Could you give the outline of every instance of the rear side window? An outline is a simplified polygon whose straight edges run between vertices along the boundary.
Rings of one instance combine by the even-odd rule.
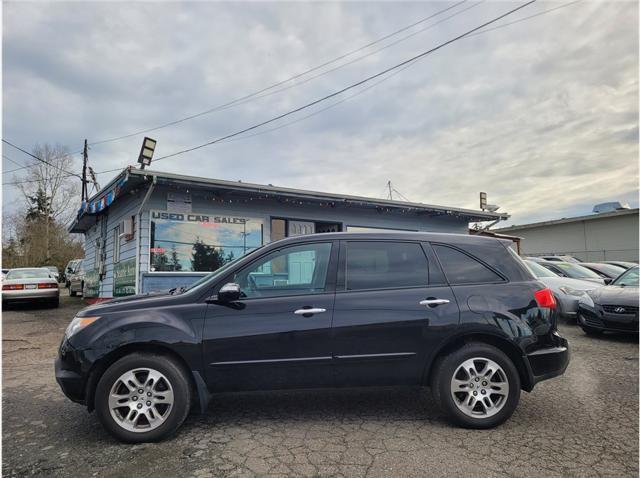
[[[502,282],[503,278],[475,259],[468,255],[451,247],[440,245],[432,245],[435,251],[441,264],[446,277],[451,284],[483,283],[488,282]]]
[[[388,242],[348,242],[346,248],[346,290],[378,289],[425,286],[428,282],[428,265],[426,257],[420,245],[416,243]]]

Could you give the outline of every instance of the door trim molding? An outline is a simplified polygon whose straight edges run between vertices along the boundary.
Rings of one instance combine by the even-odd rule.
[[[399,352],[397,353],[391,353],[369,354],[340,355],[335,355],[334,358],[339,360],[352,359],[385,359],[402,358],[406,358],[417,354],[414,352]]]
[[[293,363],[300,362],[308,362],[327,361],[331,361],[333,357],[329,356],[321,356],[317,357],[308,357],[292,358],[270,359],[257,360],[235,361],[231,361],[213,362],[208,365],[210,366],[217,366],[240,365],[265,364]]]

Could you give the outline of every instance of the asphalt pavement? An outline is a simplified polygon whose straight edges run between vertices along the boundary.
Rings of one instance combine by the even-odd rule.
[[[227,394],[214,397],[206,415],[191,415],[174,438],[157,444],[126,445],[118,443],[103,430],[95,415],[64,397],[54,379],[53,362],[65,327],[82,305],[82,299],[64,297],[59,309],[20,308],[2,312],[3,392],[2,396],[3,476],[115,477],[322,476],[368,477],[449,476],[585,477],[594,476],[638,477],[638,336],[606,335],[600,338],[587,337],[576,325],[563,324],[559,331],[569,340],[573,358],[564,376],[538,385],[531,394],[523,393],[518,409],[507,423],[493,430],[471,431],[450,426],[435,406],[427,391],[414,389],[366,389]]]

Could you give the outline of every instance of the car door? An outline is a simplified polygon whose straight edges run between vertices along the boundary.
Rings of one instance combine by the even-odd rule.
[[[349,240],[341,242],[340,262],[333,321],[333,353],[337,385],[345,386],[376,385],[408,385],[421,383],[427,360],[437,344],[458,325],[459,315],[458,305],[435,260],[429,260],[432,251],[418,242]]]
[[[224,391],[296,388],[333,385],[330,337],[334,298],[338,245],[330,241],[316,241],[288,246],[269,252],[237,271],[222,282],[234,282],[240,284],[241,300],[228,304],[213,303],[208,306],[203,334],[203,348],[207,380],[212,390]]]

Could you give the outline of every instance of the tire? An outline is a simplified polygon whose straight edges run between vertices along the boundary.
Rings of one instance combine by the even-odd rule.
[[[581,326],[586,335],[593,336],[599,336],[603,334],[603,330],[598,329],[586,326]]]
[[[496,427],[506,421],[513,413],[519,402],[521,385],[518,371],[509,357],[496,347],[474,341],[440,358],[436,364],[431,384],[433,397],[438,405],[450,421],[465,428],[484,429]],[[482,366],[490,366],[496,369],[489,380],[482,380],[483,374],[489,371]],[[463,365],[474,364],[475,376],[464,370]],[[471,407],[463,405],[471,396],[475,400]],[[495,407],[491,410],[484,402],[488,399]],[[459,380],[454,384],[453,379]],[[480,394],[484,390],[486,394]]]
[[[53,299],[49,302],[49,306],[52,308],[58,308],[59,306],[59,298],[55,298],[57,299]]]
[[[152,442],[164,439],[175,433],[187,416],[191,403],[191,387],[187,373],[174,359],[163,355],[140,353],[133,353],[118,360],[107,369],[98,382],[95,395],[95,407],[97,415],[104,428],[118,440],[129,443]],[[120,402],[126,401],[122,407],[111,411],[109,398],[112,391],[124,395]],[[149,401],[139,400],[135,384],[143,389],[142,397],[152,390],[156,404],[146,408]],[[122,376],[136,370],[136,382],[123,388]],[[149,381],[150,375],[146,375],[146,370],[153,372],[155,376],[162,375],[150,388],[139,384]],[[122,418],[133,412],[137,412],[132,421],[125,422]],[[166,390],[173,390],[173,403],[168,406],[169,396]],[[149,416],[162,420],[153,425]],[[143,412],[138,413],[139,407]]]

